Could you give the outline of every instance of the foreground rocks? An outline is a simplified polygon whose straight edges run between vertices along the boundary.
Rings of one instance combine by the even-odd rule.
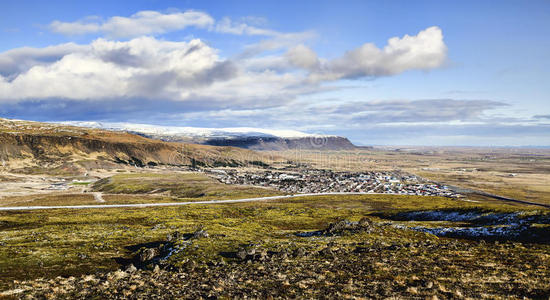
[[[369,235],[378,232],[391,236],[392,231],[384,231],[383,225],[375,224],[366,219],[357,222],[341,221],[332,223],[318,235],[299,238],[307,243],[281,242],[277,244],[259,242],[240,246],[234,251],[215,253],[209,261],[202,261],[193,255],[173,256],[187,261],[176,266],[173,260],[163,257],[169,248],[171,253],[179,244],[195,249],[194,243],[215,238],[203,229],[188,234],[172,233],[164,244],[151,248],[143,248],[137,251],[135,257],[142,264],[137,267],[132,264],[113,272],[66,278],[44,279],[17,283],[2,295],[30,299],[53,298],[88,299],[178,299],[255,298],[259,299],[282,298],[385,298],[389,297],[438,299],[453,298],[547,298],[550,293],[550,258],[544,246],[513,243],[493,243],[419,238],[406,241],[393,238],[383,239],[381,235],[374,239],[368,239]]]

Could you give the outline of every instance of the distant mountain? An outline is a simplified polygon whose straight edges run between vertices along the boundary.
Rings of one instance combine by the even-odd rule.
[[[357,148],[346,138],[332,135],[327,135],[311,134],[293,130],[279,130],[256,128],[243,127],[231,128],[207,128],[189,127],[159,126],[143,124],[123,123],[85,122],[64,122],[64,124],[85,127],[97,128],[128,132],[140,135],[149,138],[172,142],[182,142],[218,146],[231,146],[255,150],[282,150],[297,149],[320,150],[348,150]]]

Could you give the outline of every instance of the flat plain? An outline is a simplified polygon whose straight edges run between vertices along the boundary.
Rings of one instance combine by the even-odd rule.
[[[350,151],[316,151],[306,150],[277,152],[277,155],[323,168],[351,171],[380,170],[397,170],[415,174],[440,183],[446,184],[516,199],[546,204],[550,204],[550,149],[530,148],[485,148],[463,147],[415,147],[411,146],[395,147],[380,146],[370,149]],[[482,198],[481,194],[472,197]]]

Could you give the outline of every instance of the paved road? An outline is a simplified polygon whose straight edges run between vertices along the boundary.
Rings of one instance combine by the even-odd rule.
[[[287,195],[251,198],[242,199],[222,200],[197,201],[191,202],[154,203],[132,204],[116,204],[94,205],[57,206],[30,206],[8,207],[0,207],[0,211],[36,210],[53,209],[84,209],[107,208],[140,208],[149,207],[172,206],[181,206],[195,204],[212,204],[235,203],[247,202],[262,201],[282,199],[291,198],[311,196],[336,195],[352,195],[375,194],[373,193],[310,193],[308,194],[303,194]]]

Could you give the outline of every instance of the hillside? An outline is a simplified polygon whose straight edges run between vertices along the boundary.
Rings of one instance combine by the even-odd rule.
[[[84,172],[89,169],[98,168],[117,168],[123,165],[142,167],[159,165],[234,166],[263,161],[266,157],[252,151],[230,147],[219,147],[168,142],[156,140],[125,132],[99,129],[78,127],[66,125],[4,119],[0,119],[0,160],[2,169],[17,170],[24,172],[73,173]]]

